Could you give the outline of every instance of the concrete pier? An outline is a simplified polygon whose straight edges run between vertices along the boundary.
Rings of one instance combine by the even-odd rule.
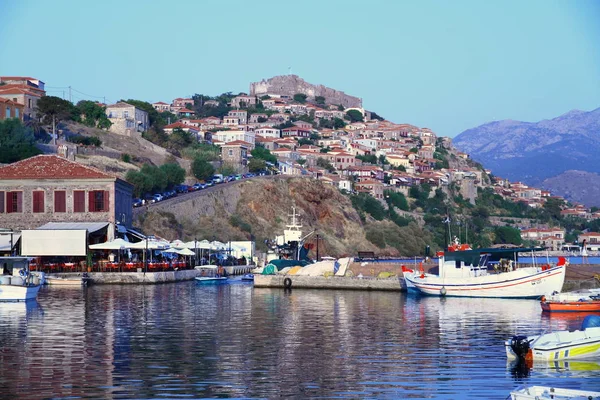
[[[191,280],[200,275],[200,271],[196,270],[180,270],[176,271],[152,272],[142,273],[144,272],[110,272],[88,273],[89,282],[92,284],[151,284],[175,282]],[[68,275],[72,277],[73,273]]]
[[[370,290],[393,291],[405,291],[406,287],[403,278],[399,277],[384,279],[371,278],[341,277],[336,276],[328,277],[317,277],[286,275],[264,275],[254,274],[254,287],[259,288],[285,288],[285,279],[291,279],[291,288],[316,289],[327,289],[334,290],[338,289],[351,290]]]

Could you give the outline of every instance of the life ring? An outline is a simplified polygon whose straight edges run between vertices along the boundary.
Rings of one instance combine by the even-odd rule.
[[[291,289],[292,285],[292,280],[288,277],[289,278],[285,278],[283,282],[284,286],[284,288],[289,289]]]
[[[25,277],[29,274],[28,273],[26,270],[22,269],[20,271],[19,269],[19,274],[21,277]]]

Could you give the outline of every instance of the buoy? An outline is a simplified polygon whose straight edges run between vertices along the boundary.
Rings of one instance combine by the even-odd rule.
[[[445,287],[442,287],[440,291],[441,296],[445,296],[447,292]]]

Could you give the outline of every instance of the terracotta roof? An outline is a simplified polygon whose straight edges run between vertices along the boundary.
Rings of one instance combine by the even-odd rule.
[[[1,97],[0,98],[0,103],[4,103],[12,105],[16,105],[19,106],[24,107],[24,105],[20,103],[12,101],[12,100]]]
[[[178,113],[194,113],[194,111],[192,110],[190,110],[186,108],[183,108],[178,110]]]
[[[155,105],[159,105],[157,104],[164,105],[168,105],[167,103],[160,101],[152,104]]]
[[[177,122],[173,123],[164,127],[163,129],[174,129],[178,128],[183,129],[189,129],[197,131],[199,130],[198,128],[192,125],[185,124],[180,122]]]
[[[33,96],[41,97],[43,93],[38,93],[35,91],[29,89],[17,87],[11,87],[7,88],[3,86],[0,86],[0,94],[19,94],[19,93],[32,95]],[[35,88],[30,88],[33,89]]]
[[[119,108],[134,107],[134,106],[130,104],[125,102],[120,101],[116,103],[111,105],[108,105],[107,108]]]
[[[61,179],[116,179],[116,177],[93,167],[86,166],[55,155],[39,155],[16,162],[0,168],[0,179],[12,180],[33,179],[48,179],[52,180]]]

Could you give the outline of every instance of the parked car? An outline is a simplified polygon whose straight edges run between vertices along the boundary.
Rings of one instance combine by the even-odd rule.
[[[143,203],[142,199],[138,198],[134,198],[132,201],[132,206],[135,207],[139,207],[143,205]]]
[[[178,193],[185,193],[189,191],[189,186],[183,184],[181,185],[176,186],[175,191]]]
[[[143,199],[144,203],[147,204],[151,204],[156,202],[156,200],[153,195],[149,194],[146,194]]]
[[[199,190],[204,189],[204,185],[200,183],[197,183],[193,185],[194,190]]]
[[[159,202],[163,200],[164,200],[164,196],[162,194],[158,193],[157,193],[153,195],[153,197],[155,200],[155,202]]]

